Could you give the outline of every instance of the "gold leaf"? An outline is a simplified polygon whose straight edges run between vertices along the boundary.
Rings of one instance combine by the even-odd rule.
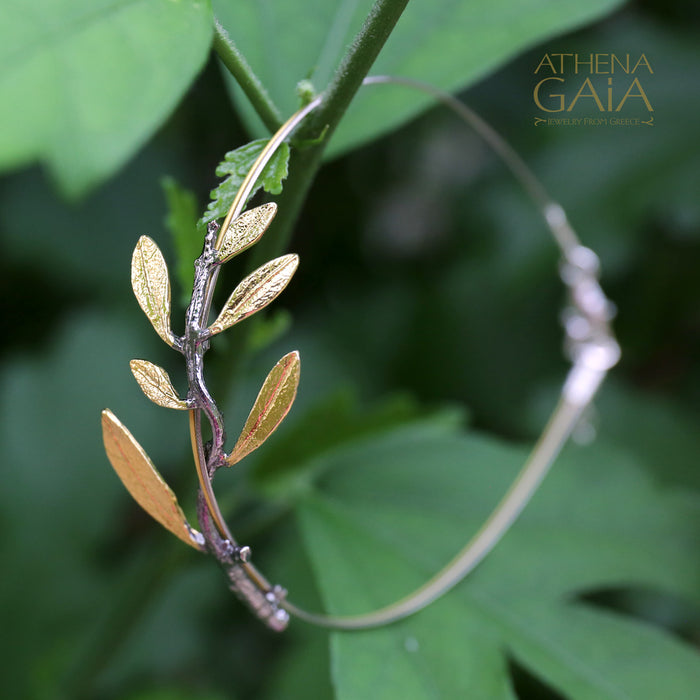
[[[108,408],[102,411],[103,442],[110,462],[127,489],[140,506],[162,525],[186,543],[201,551],[205,550],[203,536],[189,525],[178,503],[175,495],[159,473],[143,449],[124,426]]]
[[[162,368],[145,360],[133,359],[130,363],[131,370],[136,380],[146,396],[156,404],[163,407],[184,410],[188,409],[188,404],[179,397],[166,371]]]
[[[219,250],[219,262],[224,263],[253,245],[261,238],[276,214],[277,208],[276,203],[268,203],[246,212],[236,218],[229,226],[223,237]]]
[[[226,463],[230,466],[238,462],[261,445],[275,430],[287,414],[296,396],[300,375],[300,360],[298,352],[294,351],[282,358],[271,371],[265,381],[260,391],[239,438],[231,454]]]
[[[298,255],[290,254],[275,259],[267,263],[246,277],[236,288],[229,298],[215,322],[208,328],[213,335],[219,333],[263,308],[277,297],[286,286],[297,268],[298,264]]]
[[[137,300],[140,306],[149,319],[157,333],[168,345],[173,346],[175,339],[170,327],[170,310],[171,292],[167,267],[162,254],[155,242],[147,236],[141,236],[137,243],[132,257],[131,274],[132,287]]]

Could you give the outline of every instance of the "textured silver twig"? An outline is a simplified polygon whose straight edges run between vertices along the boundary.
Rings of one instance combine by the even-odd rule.
[[[207,388],[204,377],[204,356],[209,348],[210,332],[207,325],[212,297],[221,257],[215,246],[219,226],[213,221],[208,227],[202,254],[195,263],[195,275],[191,300],[186,313],[186,324],[182,347],[186,362],[189,387],[188,400],[192,402],[195,411],[193,435],[196,443],[196,459],[203,462],[200,466],[206,470],[206,477],[200,485],[198,500],[198,520],[208,550],[217,560],[227,575],[230,589],[262,620],[272,629],[281,632],[287,625],[290,615],[279,606],[285,592],[280,587],[272,586],[249,562],[250,548],[238,544],[225,524],[209,482],[218,468],[226,464],[224,446],[226,435],[223,415]],[[212,430],[212,440],[204,446],[199,411],[206,416]]]

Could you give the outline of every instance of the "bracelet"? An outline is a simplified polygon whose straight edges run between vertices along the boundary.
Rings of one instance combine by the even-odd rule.
[[[619,359],[620,350],[610,327],[613,309],[598,283],[599,261],[594,252],[580,243],[561,206],[552,200],[521,158],[490,126],[456,98],[427,84],[403,78],[379,76],[364,79],[363,85],[394,83],[422,91],[442,102],[475,130],[498,153],[538,207],[561,253],[560,276],[569,294],[564,316],[565,350],[572,364],[552,415],[519,474],[480,529],[444,568],[417,590],[390,606],[361,615],[333,616],[303,610],[287,600],[287,592],[280,586],[271,584],[251,562],[251,549],[238,543],[225,522],[212,487],[212,477],[220,467],[234,465],[263,443],[285,417],[297,393],[300,362],[296,351],[283,357],[267,376],[234,449],[226,454],[224,418],[204,383],[203,360],[212,337],[265,307],[284,289],[298,266],[297,255],[284,255],[263,265],[240,282],[213,323],[208,322],[220,266],[259,241],[276,213],[274,202],[243,212],[260,174],[277,149],[322,101],[318,96],[297,112],[274,134],[248,172],[220,228],[214,221],[208,225],[202,254],[195,263],[195,278],[183,336],[175,336],[170,328],[170,285],[165,261],[156,244],[146,236],[139,238],[132,260],[131,275],[134,294],[161,339],[185,356],[189,389],[186,399],[179,398],[165,370],[145,360],[131,360],[131,370],[145,394],[158,405],[188,411],[194,460],[200,486],[196,508],[201,533],[189,525],[174,495],[134,437],[108,408],[101,413],[106,456],[133,497],[147,512],[187,544],[213,555],[227,575],[229,588],[270,628],[279,632],[287,627],[290,614],[315,625],[335,629],[366,629],[391,623],[421,610],[455,586],[493,549],[532,497],[597,392],[606,375]],[[212,439],[205,444],[202,437],[202,413],[211,425]]]

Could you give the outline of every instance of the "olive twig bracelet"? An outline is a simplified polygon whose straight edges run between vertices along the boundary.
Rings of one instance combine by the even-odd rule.
[[[595,253],[580,243],[561,206],[552,200],[524,162],[497,133],[459,100],[429,85],[404,78],[381,76],[366,78],[363,85],[394,83],[417,89],[439,100],[475,129],[503,159],[536,204],[561,253],[560,276],[569,293],[564,317],[565,349],[572,364],[551,417],[520,472],[484,524],[453,559],[421,588],[387,607],[360,615],[333,616],[305,611],[288,601],[283,587],[271,584],[252,563],[250,547],[239,545],[227,526],[212,488],[212,478],[220,467],[234,465],[262,444],[286,416],[295,398],[300,374],[299,354],[293,351],[280,360],[266,378],[238,440],[229,454],[224,449],[226,438],[224,418],[204,381],[204,356],[214,336],[265,307],[281,293],[297,269],[297,255],[283,255],[253,271],[235,289],[212,324],[208,322],[220,266],[259,241],[275,215],[277,205],[269,203],[244,212],[245,205],[270,158],[321,100],[318,96],[290,118],[271,138],[248,172],[221,226],[209,223],[202,253],[195,263],[194,289],[186,313],[184,336],[175,336],[170,328],[170,284],[166,263],[156,244],[145,235],[138,240],[132,260],[131,277],[135,296],[161,339],[185,356],[189,392],[184,400],[178,396],[165,370],[145,360],[133,360],[130,368],[146,396],[159,405],[189,411],[191,443],[200,486],[197,507],[200,532],[189,525],[174,495],[139,444],[108,408],[102,412],[103,437],[108,459],[136,501],[153,517],[188,544],[215,557],[227,575],[230,589],[269,627],[280,632],[287,626],[290,613],[313,624],[334,629],[365,629],[388,624],[421,610],[460,582],[493,549],[529,501],[596,394],[607,373],[619,360],[620,351],[609,324],[614,310],[598,283],[599,263]],[[205,444],[202,435],[202,414],[211,426],[212,439]]]

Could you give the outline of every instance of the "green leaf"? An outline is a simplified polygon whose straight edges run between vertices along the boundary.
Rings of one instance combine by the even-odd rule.
[[[161,182],[166,198],[168,213],[166,217],[165,224],[172,237],[176,255],[175,275],[180,285],[182,306],[186,307],[189,301],[194,279],[194,262],[201,254],[203,243],[203,231],[197,229],[197,202],[194,193],[182,187],[172,177],[165,177]]]
[[[224,159],[216,169],[216,173],[219,177],[228,176],[210,195],[212,200],[200,222],[204,224],[208,222],[225,216],[248,171],[267,143],[267,139],[258,139],[227,153]],[[269,194],[280,194],[282,190],[282,182],[288,175],[289,147],[285,142],[274,154],[264,169],[251,192],[249,199],[262,187]]]
[[[336,633],[332,639],[333,668],[339,700],[366,698],[514,697],[507,671],[508,655],[568,698],[692,698],[700,681],[700,657],[691,648],[649,624],[576,601],[579,594],[612,586],[632,586],[663,591],[698,602],[700,586],[696,533],[700,515],[700,500],[683,492],[659,491],[625,453],[599,442],[588,449],[569,448],[514,528],[469,578],[428,609],[388,628],[352,634]],[[300,508],[301,523],[319,585],[330,613],[341,614],[366,612],[405,596],[445,564],[478,528],[524,462],[525,452],[473,434],[443,437],[402,429],[325,456],[321,486]]]
[[[395,395],[369,406],[362,404],[353,390],[341,389],[326,396],[313,406],[284,433],[284,438],[271,442],[259,456],[255,464],[254,478],[259,486],[274,495],[294,493],[305,488],[316,472],[319,457],[327,453],[406,424],[414,424],[422,431],[430,430],[437,434],[448,434],[465,423],[465,411],[454,408],[443,408],[427,416],[416,400],[407,395]]]
[[[419,79],[452,92],[470,85],[533,44],[596,19],[621,4],[619,0],[594,0],[588,3],[565,0],[555,3],[544,0],[497,0],[439,0],[435,2],[409,3],[372,70],[372,74],[393,74]],[[217,16],[283,113],[290,114],[297,108],[296,84],[306,77],[321,91],[327,86],[346,49],[359,29],[373,2],[369,0],[330,3],[320,0],[306,2],[303,14],[296,5],[277,0],[262,4],[236,3],[214,0]],[[329,151],[331,155],[348,150],[404,123],[431,104],[431,99],[406,88],[371,87],[363,89],[333,137]],[[236,98],[252,131],[257,134],[266,133],[245,98],[236,90]]]
[[[12,3],[5,7],[0,28],[0,59],[4,71],[0,82],[0,168],[14,168],[38,160],[43,161],[65,194],[78,195],[115,173],[144,143],[173,110],[206,60],[212,35],[212,16],[208,0],[140,0],[124,3],[88,0],[43,0],[31,3]]]

